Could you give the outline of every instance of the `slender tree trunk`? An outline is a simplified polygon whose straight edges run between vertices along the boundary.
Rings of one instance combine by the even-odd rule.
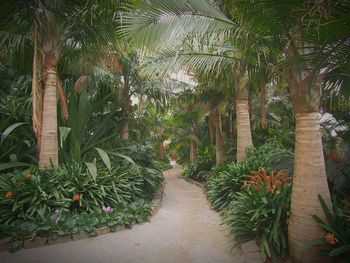
[[[212,111],[211,110],[208,116],[208,124],[210,140],[210,145],[214,145],[214,129],[215,131],[214,115]]]
[[[331,206],[330,195],[326,177],[325,166],[318,110],[320,99],[320,87],[322,80],[321,75],[314,75],[312,70],[302,70],[302,65],[298,65],[293,68],[289,68],[286,72],[285,77],[290,87],[293,106],[296,112],[296,126],[295,157],[290,220],[289,218],[288,237],[291,258],[296,262],[310,263],[313,262],[327,262],[327,258],[319,254],[319,247],[314,247],[307,250],[303,250],[302,246],[311,240],[319,238],[323,236],[321,229],[312,217],[312,215],[317,215],[325,220],[318,197],[318,193],[322,195],[328,205]]]
[[[216,126],[215,124],[216,132],[216,143],[215,147],[216,151],[216,165],[220,165],[223,161],[223,156],[224,152],[223,147],[223,141],[222,128],[221,119],[221,115],[218,111],[217,113],[216,120]]]
[[[190,151],[190,160],[193,164],[194,163],[197,161],[197,142],[193,139],[191,140]]]
[[[253,146],[251,134],[251,129],[249,111],[249,106],[248,99],[237,99],[236,104],[236,112],[237,134],[237,162],[239,162],[245,159],[246,157],[246,149],[247,147],[251,147]]]
[[[45,84],[43,104],[42,123],[41,136],[41,140],[39,154],[39,168],[43,169],[46,167],[57,167],[58,165],[57,125],[57,81],[57,61],[53,61],[56,59],[46,57],[44,66]]]
[[[232,109],[229,110],[228,123],[228,141],[229,141],[231,145],[233,141],[234,140],[233,135],[233,116]]]
[[[263,81],[261,81],[259,86],[260,90],[260,111],[261,120],[260,122],[262,130],[267,128],[267,123],[266,106],[266,91],[265,82]]]
[[[41,71],[40,66],[40,52],[38,52],[37,39],[37,30],[35,26],[33,34],[34,44],[34,51],[32,69],[33,70],[32,75],[32,124],[34,132],[36,136],[37,146],[37,157],[39,157],[41,138],[40,133],[41,135],[42,121],[42,103],[43,97],[39,73]]]
[[[241,79],[244,73],[244,69],[238,68],[235,73],[236,103],[235,101],[236,107],[236,119],[237,141],[237,162],[239,162],[246,159],[246,149],[253,146],[251,132],[250,118],[249,101],[249,91],[247,86],[249,82],[242,82]]]
[[[163,143],[163,142],[164,141],[160,142],[159,147],[159,151],[160,159],[163,159],[165,155],[165,151]]]
[[[129,78],[127,74],[124,74],[124,81],[123,98],[125,101],[123,106],[123,110],[126,118],[125,117],[124,123],[122,127],[121,133],[121,137],[120,137],[122,141],[128,141],[129,139],[129,124],[128,119],[127,119],[131,109],[130,92],[129,82]]]

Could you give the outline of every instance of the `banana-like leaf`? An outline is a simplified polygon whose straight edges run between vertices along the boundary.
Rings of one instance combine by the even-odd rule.
[[[60,137],[60,144],[61,148],[63,148],[63,144],[65,141],[67,137],[71,130],[71,128],[67,127],[59,127]]]
[[[30,164],[21,162],[8,162],[6,163],[0,163],[0,171],[1,171],[12,168],[26,166],[31,166]]]
[[[111,170],[111,163],[110,159],[108,155],[105,151],[100,148],[96,148],[98,147],[94,148],[97,150],[102,160],[108,169]]]
[[[94,180],[95,181],[96,181],[97,175],[97,168],[95,163],[85,162],[85,164],[87,167],[90,174]]]
[[[2,133],[1,137],[0,144],[1,145],[10,133],[17,128],[25,124],[28,124],[25,122],[19,122],[21,123],[17,123],[13,124],[5,129],[6,130]]]

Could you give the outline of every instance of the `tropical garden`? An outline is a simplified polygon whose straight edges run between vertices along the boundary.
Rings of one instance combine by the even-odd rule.
[[[150,202],[165,180],[162,171],[171,167],[168,158],[176,158],[183,168],[182,176],[202,183],[210,206],[219,213],[236,247],[252,239],[259,245],[262,259],[267,262],[283,262],[288,259],[294,262],[350,262],[350,3],[345,0],[287,0],[280,1],[266,0],[161,0],[137,1],[5,0],[0,3],[0,108],[0,237],[9,239],[13,251],[20,249],[24,237],[46,236],[53,238],[83,231],[95,236],[97,227],[107,226],[114,230],[120,225],[130,226],[135,222],[145,222],[151,214]]]

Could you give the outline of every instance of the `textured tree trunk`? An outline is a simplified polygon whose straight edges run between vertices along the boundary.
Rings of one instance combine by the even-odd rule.
[[[123,141],[128,141],[129,139],[129,124],[128,119],[127,119],[131,109],[130,92],[129,83],[129,79],[128,75],[125,74],[124,77],[124,81],[123,98],[125,101],[124,100],[123,110],[126,117],[126,118],[122,127],[120,140],[121,139]]]
[[[322,79],[321,75],[314,75],[312,70],[302,70],[302,65],[298,65],[294,68],[289,68],[285,77],[291,89],[291,95],[293,106],[296,112],[296,128],[295,157],[291,209],[288,231],[289,233],[288,238],[291,258],[296,262],[310,263],[313,262],[327,262],[327,257],[320,255],[318,246],[307,250],[303,250],[302,246],[309,241],[324,236],[318,225],[312,217],[312,215],[317,215],[324,219],[324,217],[320,203],[318,199],[318,194],[321,194],[329,206],[331,205],[330,196],[326,175],[318,112],[320,99],[320,87]]]
[[[261,127],[262,129],[266,129],[267,125],[266,106],[266,91],[265,82],[263,81],[261,81],[259,86],[260,92],[260,110],[261,122],[260,120]]]
[[[216,143],[215,147],[216,151],[216,165],[220,165],[223,161],[223,152],[224,154],[223,145],[223,140],[222,129],[221,118],[221,114],[219,113],[217,113],[215,125],[216,131]]]
[[[45,84],[43,104],[42,123],[40,148],[39,153],[39,168],[43,169],[46,167],[57,167],[58,165],[57,125],[57,81],[57,61],[54,61],[54,59],[46,57],[44,66]]]
[[[197,143],[196,141],[192,139],[191,141],[190,150],[190,160],[193,164],[194,163],[197,161]]]
[[[291,215],[289,221],[289,243],[290,253],[293,259],[297,262],[322,262],[322,255],[320,258],[319,248],[315,248],[305,251],[301,250],[302,245],[309,241],[323,236],[322,231],[311,216],[316,214],[322,217],[322,210],[317,195],[321,194],[329,204],[330,198],[326,177],[322,143],[321,136],[318,112],[312,112],[310,113],[296,113],[296,133],[295,156],[295,161],[293,183],[292,198]]]
[[[237,162],[239,162],[245,159],[246,157],[246,149],[247,147],[251,147],[253,146],[251,134],[250,118],[249,113],[249,106],[247,98],[246,100],[238,99],[236,102],[236,112],[237,134]]]
[[[228,140],[230,143],[231,145],[234,139],[233,138],[233,115],[232,110],[229,110],[228,123]]]
[[[39,74],[41,70],[40,65],[40,52],[38,52],[37,39],[37,30],[35,26],[33,33],[34,45],[34,51],[32,69],[33,70],[32,75],[32,124],[35,135],[36,133],[37,149],[37,157],[39,157],[41,138],[40,133],[41,135],[42,121],[42,103],[43,97],[41,83]]]
[[[160,159],[163,159],[165,155],[165,151],[164,147],[163,142],[160,142],[159,147],[159,155]]]
[[[214,145],[214,134],[215,126],[213,112],[211,111],[208,116],[208,124],[210,140],[210,145]]]
[[[128,141],[129,137],[129,124],[127,120],[126,120],[123,125],[122,128],[121,133],[121,137],[119,138],[123,141]]]

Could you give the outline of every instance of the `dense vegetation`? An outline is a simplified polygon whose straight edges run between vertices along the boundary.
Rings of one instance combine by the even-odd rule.
[[[54,236],[74,233],[82,229],[94,234],[95,228],[102,225],[115,226],[145,220],[149,212],[149,201],[163,182],[161,170],[171,167],[167,157],[175,157],[184,168],[182,175],[204,183],[207,197],[213,208],[221,213],[231,232],[236,244],[255,238],[266,261],[281,262],[288,256],[298,262],[320,262],[324,258],[316,244],[327,244],[324,252],[340,261],[348,262],[350,250],[349,194],[350,190],[350,117],[349,112],[350,58],[350,6],[348,1],[298,1],[245,0],[241,1],[175,0],[125,1],[12,1],[0,3],[0,212],[1,236],[11,236],[15,249],[23,236],[39,235]]]

